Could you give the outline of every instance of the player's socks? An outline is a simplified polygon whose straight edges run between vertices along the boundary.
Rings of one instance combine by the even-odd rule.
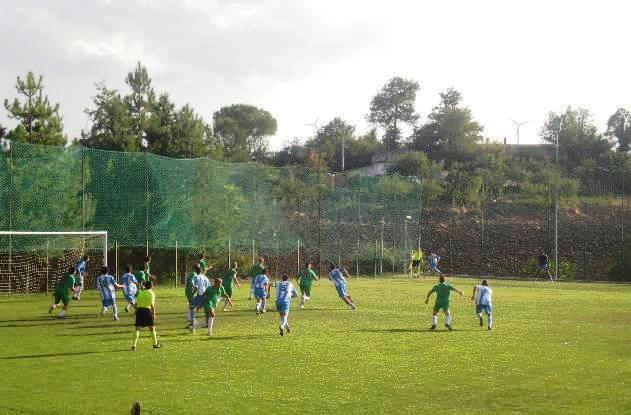
[[[115,303],[113,306],[113,310],[114,320],[117,321],[118,319],[118,311],[117,306]]]
[[[62,309],[63,310],[59,313],[58,317],[60,318],[64,318],[66,314],[66,310]]]
[[[290,334],[291,332],[291,328],[288,323],[287,321],[286,326],[286,330],[287,334]]]
[[[283,327],[281,326],[279,326],[279,334],[280,336],[284,336],[284,334]]]
[[[284,318],[281,316],[279,319],[279,327],[283,328],[284,326]]]
[[[478,314],[480,327],[483,327],[484,323],[483,318],[481,313]]]
[[[264,297],[261,301],[261,306],[260,311],[263,313],[267,312],[266,311],[266,298]]]
[[[438,318],[437,316],[432,316],[432,325],[434,328],[437,324]]]
[[[140,334],[140,332],[139,330],[135,330],[134,333],[133,348],[135,348],[137,344],[138,339]]]
[[[446,316],[446,324],[450,326],[451,326],[452,321],[452,317],[453,316],[450,315]]]
[[[488,326],[489,330],[492,329],[493,322],[493,318],[492,315],[489,315],[488,318]]]
[[[209,336],[212,335],[212,330],[214,321],[214,317],[209,317],[207,321],[208,330],[208,334]]]
[[[100,314],[101,314],[101,316],[105,314],[107,310],[107,308],[105,307],[103,307]]]
[[[154,346],[158,345],[157,336],[157,331],[155,329],[150,333],[152,333],[153,341]]]

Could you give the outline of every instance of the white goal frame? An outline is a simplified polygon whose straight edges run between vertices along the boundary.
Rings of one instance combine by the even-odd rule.
[[[103,265],[107,267],[108,261],[108,231],[60,231],[56,232],[52,231],[0,231],[0,236],[59,236],[63,235],[84,236],[101,236],[104,238],[103,253]]]

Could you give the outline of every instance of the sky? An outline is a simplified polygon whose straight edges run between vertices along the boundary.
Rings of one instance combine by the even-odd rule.
[[[316,119],[320,126],[338,115],[356,126],[357,133],[367,132],[372,126],[365,120],[371,97],[394,75],[418,80],[417,110],[423,120],[438,101],[440,92],[450,87],[458,89],[491,140],[515,142],[515,129],[512,120],[529,122],[521,127],[521,143],[539,143],[538,132],[548,111],[563,111],[568,105],[590,108],[598,126],[604,131],[608,117],[619,107],[631,108],[631,93],[628,18],[631,14],[631,2],[604,0],[581,1],[451,0],[436,1],[264,0],[197,1],[135,0],[117,1],[99,0],[1,0],[0,13],[0,99],[14,99],[16,76],[32,71],[43,76],[49,100],[60,103],[66,135],[73,139],[90,125],[84,111],[95,94],[95,83],[102,81],[126,94],[125,77],[138,61],[147,66],[156,92],[168,92],[179,107],[188,103],[208,121],[220,107],[240,102],[268,109],[278,121],[278,134],[270,139],[270,147],[277,150],[290,139],[311,137]],[[0,124],[14,126],[3,107],[0,111]]]

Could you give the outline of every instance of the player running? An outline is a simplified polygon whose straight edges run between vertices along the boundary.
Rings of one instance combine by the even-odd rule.
[[[197,308],[204,308],[208,331],[208,336],[212,336],[213,323],[216,316],[215,310],[219,299],[221,297],[225,298],[226,303],[232,305],[232,302],[222,285],[222,278],[214,278],[213,285],[210,285],[202,295],[201,304]]]
[[[201,272],[201,268],[198,263],[194,267],[196,272],[198,273],[194,281],[193,288],[193,292],[195,293],[195,297],[193,299],[191,309],[191,318],[192,322],[189,327],[193,333],[194,332],[197,324],[195,317],[196,310],[202,307],[202,303],[204,300],[204,294],[210,285],[210,281],[206,275]]]
[[[418,250],[412,250],[410,255],[411,261],[408,269],[412,277],[420,277],[421,271],[421,266],[423,259],[423,253],[420,249]],[[416,268],[416,273],[414,272]]]
[[[255,281],[258,276],[266,273],[265,260],[262,256],[258,258],[258,263],[252,266],[250,273],[251,288],[250,291],[249,300],[251,300],[254,294],[254,287]]]
[[[266,311],[266,305],[267,301],[270,297],[270,285],[269,278],[265,274],[261,274],[256,277],[253,284],[254,290],[254,294],[256,301],[256,315],[263,315]]]
[[[238,265],[237,261],[232,261],[232,267],[227,270],[225,277],[222,281],[222,285],[224,289],[228,299],[232,300],[233,294],[233,286],[236,282],[237,287],[241,287],[237,274]],[[232,301],[226,301],[223,311],[229,311],[229,307],[232,307],[233,305]]]
[[[297,278],[301,294],[301,298],[300,309],[304,309],[305,302],[310,300],[313,281],[318,281],[319,279],[315,272],[313,271],[311,262],[307,262],[304,269],[300,271],[300,272]]]
[[[483,280],[481,284],[474,286],[473,291],[471,299],[475,301],[476,309],[476,313],[479,319],[480,328],[484,326],[484,321],[482,315],[483,310],[487,316],[488,322],[488,330],[492,330],[493,319],[492,314],[492,289],[488,285],[487,280]]]
[[[58,307],[60,303],[63,303],[63,309],[59,314],[57,318],[64,319],[70,302],[70,291],[76,292],[75,283],[76,267],[70,267],[66,276],[56,285],[54,293],[54,301],[53,305],[49,309],[49,314]]]
[[[113,310],[114,321],[119,321],[115,293],[116,288],[124,288],[124,286],[117,284],[113,276],[109,274],[109,269],[106,265],[101,268],[101,275],[96,278],[97,288],[100,293],[103,308],[100,314],[103,316],[111,306]]]
[[[538,268],[535,280],[537,280],[537,279],[541,273],[548,276],[550,281],[554,282],[553,276],[550,272],[549,267],[549,259],[545,251],[542,251],[540,255],[537,258],[538,264]]]
[[[75,294],[72,298],[78,301],[80,300],[81,293],[83,289],[84,277],[86,273],[88,263],[90,259],[88,255],[84,255],[76,264],[76,271],[77,271],[74,284],[75,290]]]
[[[193,265],[193,270],[188,276],[186,280],[185,289],[185,295],[187,299],[188,305],[188,323],[187,328],[190,328],[191,324],[195,324],[193,308],[193,300],[195,296],[195,282],[199,274],[201,274],[201,267],[198,263]]]
[[[143,327],[148,327],[153,337],[153,348],[157,349],[163,346],[158,342],[155,327],[156,311],[155,298],[155,294],[152,289],[153,285],[152,280],[145,281],[144,289],[139,293],[136,305],[136,310],[135,331],[133,344],[131,350],[136,352],[137,343],[140,333],[140,329]]]
[[[438,264],[441,258],[441,257],[431,251],[430,250],[430,254],[428,257],[428,262],[430,269],[430,271],[438,273],[440,275],[442,275],[442,273],[438,267]]]
[[[125,274],[121,277],[121,281],[123,284],[123,292],[124,296],[128,302],[125,308],[125,312],[129,312],[129,308],[133,306],[136,302],[136,295],[139,290],[139,284],[135,276],[132,272],[132,265],[127,265],[125,269],[126,270]]]
[[[445,283],[445,279],[443,275],[440,275],[439,280],[439,284],[435,285],[427,294],[425,304],[428,304],[431,293],[436,293],[437,298],[433,308],[431,331],[436,329],[438,317],[437,318],[438,312],[442,309],[446,317],[445,327],[450,331],[452,330],[452,317],[450,311],[450,297],[451,291],[457,291],[462,297],[463,293],[455,287],[449,284]]]
[[[292,283],[288,281],[290,279],[285,273],[282,277],[282,282],[280,282],[276,288],[277,292],[276,301],[276,307],[280,317],[279,332],[280,336],[284,336],[284,330],[289,335],[291,331],[291,328],[288,322],[288,316],[291,304],[291,299],[297,297],[297,293]]]
[[[156,286],[157,281],[157,277],[151,274],[151,263],[152,257],[147,255],[144,259],[143,268],[147,278],[151,280],[153,282],[153,286]]]
[[[357,308],[353,301],[351,296],[347,292],[346,285],[346,281],[345,274],[350,280],[351,276],[345,268],[341,267],[337,268],[335,264],[331,262],[330,266],[329,279],[333,281],[335,285],[337,293],[342,300],[353,310]]]

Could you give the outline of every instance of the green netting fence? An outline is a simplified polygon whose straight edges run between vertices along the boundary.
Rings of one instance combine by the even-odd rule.
[[[204,252],[220,267],[229,259],[239,259],[246,268],[255,256],[265,255],[273,274],[292,273],[309,259],[323,272],[328,261],[344,264],[353,273],[370,276],[405,274],[412,249],[433,250],[443,257],[441,264],[444,271],[451,274],[534,276],[534,259],[543,249],[552,257],[554,242],[554,177],[543,178],[536,189],[513,181],[499,185],[449,182],[449,178],[418,178],[389,175],[377,178],[361,170],[337,174],[301,167],[275,168],[254,163],[238,164],[201,159],[187,160],[166,158],[146,153],[121,153],[78,147],[51,147],[13,143],[8,151],[0,154],[0,230],[55,231],[105,230],[109,232],[110,263],[119,273],[126,262],[141,263],[139,258],[149,251],[154,256],[154,266],[160,273],[183,275],[199,252]],[[624,228],[627,220],[625,187],[615,177],[605,176],[581,187],[578,196],[560,192],[558,227],[559,237],[559,265],[562,277],[578,279],[607,279],[613,266],[626,268]],[[470,194],[466,203],[459,200],[453,191],[461,184],[460,194]],[[0,240],[0,252],[5,252],[8,246]]]

